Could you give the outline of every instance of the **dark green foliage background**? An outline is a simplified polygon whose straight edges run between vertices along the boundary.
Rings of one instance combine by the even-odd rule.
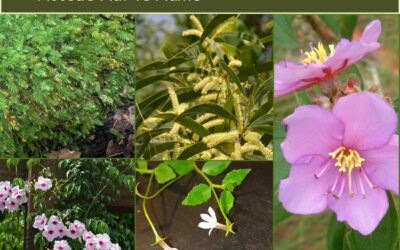
[[[0,15],[0,142],[0,157],[8,157],[41,156],[48,152],[62,148],[79,149],[79,145],[96,125],[102,125],[107,113],[128,102],[133,101],[134,91],[135,38],[135,21],[133,15]]]

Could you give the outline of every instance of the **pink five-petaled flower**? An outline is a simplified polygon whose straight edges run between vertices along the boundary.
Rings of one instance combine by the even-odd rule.
[[[377,41],[381,32],[381,24],[379,20],[374,20],[367,25],[360,39],[351,41],[342,38],[336,46],[330,45],[330,52],[327,52],[321,43],[318,44],[317,48],[313,48],[311,52],[306,52],[304,57],[301,63],[286,61],[282,61],[274,66],[274,90],[275,96],[282,96],[307,87],[312,85],[332,78],[338,73],[352,64],[356,62],[369,53],[381,47]]]
[[[43,215],[39,215],[35,217],[34,221],[33,228],[39,229],[41,231],[43,230],[45,225],[46,225],[47,221],[47,218],[45,214],[41,214]]]
[[[59,241],[55,241],[54,248],[54,250],[71,250],[71,248],[68,243],[67,241],[63,240]]]
[[[45,178],[42,176],[40,176],[34,186],[37,191],[38,189],[43,191],[47,191],[47,190],[51,189],[52,185],[52,181],[50,179],[46,178]]]
[[[97,234],[96,236],[97,244],[97,248],[101,250],[106,250],[111,244],[110,238],[108,234]]]
[[[47,239],[47,241],[51,242],[56,238],[58,237],[58,228],[55,227],[50,225],[46,225],[45,227],[44,225],[42,236]]]
[[[287,136],[281,146],[285,159],[292,165],[288,179],[281,180],[279,188],[279,198],[286,210],[292,213],[301,214],[311,214],[320,213],[328,207],[335,212],[338,220],[347,222],[351,227],[364,235],[369,235],[376,228],[388,209],[388,200],[385,189],[398,194],[398,154],[397,115],[390,105],[375,94],[368,92],[360,92],[339,98],[331,111],[315,105],[305,105],[297,108],[295,112],[283,121],[287,126]]]

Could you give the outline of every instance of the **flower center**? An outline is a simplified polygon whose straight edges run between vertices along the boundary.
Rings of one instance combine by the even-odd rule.
[[[361,168],[362,164],[362,162],[366,160],[365,159],[361,157],[357,151],[352,149],[349,149],[345,147],[341,146],[334,151],[328,154],[332,159],[336,160],[335,166],[339,168],[339,172],[343,173],[347,172],[349,176],[350,176],[353,169],[356,168]]]
[[[329,56],[327,51],[324,47],[320,41],[317,46],[318,47],[312,47],[311,45],[311,50],[307,52],[304,53],[303,57],[304,57],[301,62],[301,63],[306,64],[320,64],[326,61],[330,55],[331,56],[334,52],[335,48],[333,44],[331,44],[327,47],[329,47]]]

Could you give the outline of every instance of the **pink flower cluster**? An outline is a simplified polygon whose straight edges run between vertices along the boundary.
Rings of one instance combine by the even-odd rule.
[[[61,239],[67,237],[73,240],[79,239],[77,240],[83,239],[85,242],[85,250],[121,250],[120,246],[111,242],[109,235],[105,234],[100,234],[94,235],[91,231],[87,231],[85,225],[81,222],[77,220],[73,222],[68,222],[64,224],[60,218],[53,215],[48,218],[43,214],[35,217],[33,227],[42,231],[42,235],[50,242],[57,238]],[[63,240],[55,241],[54,250],[69,250],[71,249],[67,241]]]
[[[34,186],[36,190],[46,191],[52,188],[52,182],[49,178],[45,178],[42,176],[40,176]]]
[[[8,181],[4,181],[0,182],[0,211],[8,210],[10,212],[17,210],[19,206],[27,202],[28,201],[25,190],[20,188],[16,186],[15,187]]]

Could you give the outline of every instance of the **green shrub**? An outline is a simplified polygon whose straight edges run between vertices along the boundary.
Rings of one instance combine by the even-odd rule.
[[[77,149],[79,145],[96,125],[101,125],[107,114],[123,104],[133,100],[134,90],[135,21],[133,15],[0,15],[0,22],[0,127],[0,156],[41,156],[48,152],[62,148]]]

